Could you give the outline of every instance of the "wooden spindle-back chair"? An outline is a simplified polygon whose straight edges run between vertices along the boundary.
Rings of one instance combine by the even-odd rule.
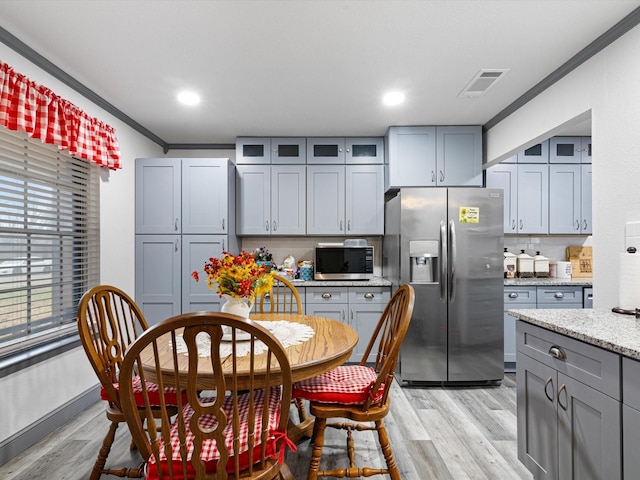
[[[357,478],[363,476],[387,474],[394,480],[400,480],[400,475],[394,459],[387,432],[383,419],[387,415],[390,405],[389,393],[393,382],[400,348],[405,336],[413,313],[415,293],[411,285],[402,285],[394,294],[388,303],[376,327],[360,364],[343,366],[308,380],[296,383],[294,387],[294,396],[308,399],[310,403],[310,413],[316,417],[312,440],[313,444],[312,457],[308,475],[308,480],[314,480],[321,476]],[[347,450],[350,467],[325,471],[319,469],[324,440],[324,431],[327,426],[347,430]],[[355,462],[355,446],[352,431],[376,430],[381,448],[387,465],[386,469],[366,467],[356,467]],[[326,423],[330,418],[343,418],[353,421],[342,423]],[[372,421],[376,426],[369,426]]]
[[[175,316],[150,328],[129,348],[122,365],[122,375],[128,375],[137,372],[143,380],[143,397],[148,397],[144,386],[151,380],[161,388],[172,387],[185,392],[186,401],[178,397],[177,414],[172,420],[170,412],[163,412],[158,421],[153,423],[153,413],[148,404],[146,414],[141,418],[137,411],[133,389],[123,384],[121,397],[124,413],[135,441],[147,465],[147,478],[188,479],[294,479],[283,460],[292,386],[290,365],[286,353],[277,339],[265,328],[253,322],[234,315],[212,312],[195,312]],[[204,377],[198,373],[203,361],[212,373]],[[223,327],[230,327],[231,334],[224,335]],[[147,429],[142,427],[146,417]]]
[[[287,279],[277,275],[273,275],[273,286],[271,291],[260,298],[259,305],[257,310],[261,313],[303,313],[301,301],[299,293],[294,285]]]

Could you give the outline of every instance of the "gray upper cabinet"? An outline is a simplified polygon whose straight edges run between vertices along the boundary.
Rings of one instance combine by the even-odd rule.
[[[181,230],[181,159],[169,158],[156,159],[150,158],[148,159],[135,159],[135,230],[137,234],[179,234]]]
[[[268,137],[238,137],[236,140],[236,165],[251,164],[271,164],[271,139]]]
[[[337,165],[309,165],[307,169],[307,234],[314,235],[345,235],[345,167]]]
[[[518,212],[517,233],[540,234],[548,234],[549,210],[549,166],[538,164],[518,164],[518,175],[517,179],[518,191],[518,199],[517,206]]]
[[[236,165],[255,164],[304,164],[306,160],[306,139],[303,137],[238,137],[236,140]]]
[[[242,165],[237,167],[237,189],[237,235],[304,235],[306,231],[306,167],[302,165],[274,165],[270,166],[256,165]]]
[[[482,132],[480,126],[447,126],[443,127],[437,126],[436,131],[436,143],[437,177],[436,181],[439,186],[482,186]]]
[[[229,233],[228,202],[229,191],[228,186],[230,164],[228,159],[210,159],[149,158],[136,160],[136,199],[135,204],[136,234],[224,233]]]
[[[591,164],[550,164],[549,183],[550,206],[549,215],[549,234],[591,234],[592,230],[591,219],[591,205],[592,201],[591,188]]]
[[[346,160],[346,147],[345,138],[341,137],[308,137],[306,142],[307,148],[307,164],[344,164]]]
[[[549,163],[591,163],[591,137],[564,137],[560,136],[550,138],[550,144]]]
[[[382,235],[384,231],[383,165],[309,165],[307,169],[307,235]]]
[[[345,160],[346,164],[384,164],[384,139],[381,137],[347,137],[345,140]]]
[[[482,186],[482,134],[480,126],[445,126],[441,127],[423,126],[410,127],[390,127],[387,133],[385,147],[385,161],[388,165],[385,180],[385,189],[405,187],[430,186]]]
[[[549,140],[544,141],[519,152],[518,151],[517,158],[517,163],[541,163],[545,164],[549,162]]]
[[[548,234],[549,210],[549,166],[540,164],[504,164],[500,163],[487,169],[486,176],[486,187],[491,188],[500,188],[504,190],[504,232],[512,234]]]

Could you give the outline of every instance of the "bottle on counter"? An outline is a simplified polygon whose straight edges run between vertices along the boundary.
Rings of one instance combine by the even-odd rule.
[[[515,278],[516,274],[516,256],[508,251],[506,247],[504,249],[504,278]]]
[[[534,277],[534,261],[533,257],[525,253],[525,250],[521,250],[521,253],[517,257],[516,261],[517,267],[517,273],[518,277],[523,278],[529,278]]]

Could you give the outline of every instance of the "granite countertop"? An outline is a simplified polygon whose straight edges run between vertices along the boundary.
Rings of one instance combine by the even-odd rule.
[[[522,278],[504,279],[504,286],[545,286],[549,285],[566,286],[585,286],[589,287],[592,286],[593,278],[591,277],[582,277],[562,278],[551,277],[547,278]]]
[[[510,315],[524,321],[541,327],[634,359],[640,360],[640,319],[636,319],[634,315],[629,315],[614,313],[609,309],[516,309],[507,311]]]
[[[367,280],[339,280],[327,281],[313,280],[309,281],[295,280],[291,282],[298,287],[351,287],[349,286],[358,287],[385,287],[393,285],[390,281],[380,277],[374,277],[373,279]]]

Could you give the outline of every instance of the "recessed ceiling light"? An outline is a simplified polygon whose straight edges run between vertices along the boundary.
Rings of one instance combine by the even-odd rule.
[[[393,106],[398,105],[404,102],[405,98],[404,93],[398,91],[394,91],[388,93],[383,96],[383,103],[388,106]]]
[[[177,97],[179,102],[185,105],[192,106],[196,105],[200,103],[200,96],[196,93],[192,91],[183,91],[178,93]]]

